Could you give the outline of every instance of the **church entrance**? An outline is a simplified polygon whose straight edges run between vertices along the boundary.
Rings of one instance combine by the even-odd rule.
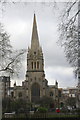
[[[34,83],[31,88],[31,101],[35,103],[40,99],[40,87],[38,83]]]

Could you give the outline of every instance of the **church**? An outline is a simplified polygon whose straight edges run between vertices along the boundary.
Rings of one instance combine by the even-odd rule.
[[[14,85],[14,98],[17,99],[22,98],[27,100],[28,101],[33,102],[31,103],[36,103],[36,101],[37,101],[41,100],[39,99],[45,96],[50,97],[54,100],[57,100],[58,98],[58,85],[57,81],[55,81],[55,85],[48,85],[48,81],[45,77],[44,66],[44,58],[42,49],[40,45],[39,40],[38,34],[37,27],[36,17],[34,13],[33,25],[32,32],[31,42],[31,46],[29,48],[28,46],[27,61],[27,68],[26,73],[25,80],[23,81],[21,86],[17,86],[15,82]]]

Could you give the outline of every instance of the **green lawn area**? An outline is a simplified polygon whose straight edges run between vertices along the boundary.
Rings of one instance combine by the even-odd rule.
[[[61,118],[66,117],[79,117],[79,115],[76,115],[72,114],[74,115],[66,114],[50,114],[52,115],[48,114],[49,115],[45,117],[53,118],[56,117],[60,118],[61,116]]]
[[[69,116],[69,118],[74,117],[79,117],[79,115],[69,114],[59,114],[61,113],[53,114],[45,113],[47,114],[43,113],[45,114],[41,113],[37,114],[39,113],[35,113],[32,115],[28,114],[28,117],[33,118],[41,118],[39,117],[44,118],[66,118],[64,117],[68,118]],[[21,114],[17,116],[16,117],[20,118],[18,117],[22,118],[20,117],[25,118],[27,117],[23,114]]]

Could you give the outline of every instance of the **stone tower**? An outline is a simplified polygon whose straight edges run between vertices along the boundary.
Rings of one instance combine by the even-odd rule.
[[[29,98],[29,101],[34,102],[38,101],[40,98],[46,95],[47,87],[47,83],[48,83],[46,79],[45,80],[44,67],[44,61],[42,49],[40,45],[39,40],[37,28],[36,17],[34,13],[33,27],[32,31],[31,46],[32,47],[28,48],[27,59],[27,65],[26,78],[25,85],[26,83],[25,87],[26,85],[26,95],[28,100]]]

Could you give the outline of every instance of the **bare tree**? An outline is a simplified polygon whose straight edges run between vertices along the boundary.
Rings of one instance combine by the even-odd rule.
[[[14,76],[15,72],[17,76],[19,70],[20,70],[21,65],[21,61],[26,50],[23,49],[19,50],[13,50],[13,49],[10,43],[10,36],[6,33],[8,32],[5,32],[1,24],[0,25],[0,72],[8,73],[12,75],[13,74]]]
[[[60,22],[59,27],[60,36],[59,41],[62,47],[63,46],[64,48],[66,57],[69,62],[74,69],[77,70],[78,66],[78,15],[80,11],[78,9],[78,3],[77,1],[79,0],[76,0],[76,1],[72,3],[72,2],[65,3],[63,13],[61,13],[61,22],[60,20],[61,24]]]
[[[67,59],[71,65],[73,68],[74,66],[74,70],[78,79],[78,85],[77,104],[78,106],[76,107],[80,108],[80,2],[79,0],[75,0],[75,2],[71,2],[65,3],[64,9],[63,12],[64,10],[63,15],[61,12],[61,22],[59,26],[60,36],[59,43],[60,41],[61,46],[63,46],[65,51],[65,54]]]

